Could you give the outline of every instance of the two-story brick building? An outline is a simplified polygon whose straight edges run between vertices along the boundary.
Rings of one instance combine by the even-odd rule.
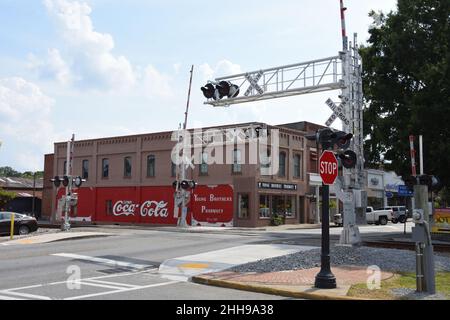
[[[266,226],[271,223],[271,217],[276,214],[283,216],[286,224],[300,224],[313,222],[311,196],[315,192],[309,188],[308,173],[317,171],[317,154],[316,145],[304,138],[305,134],[316,131],[321,126],[306,122],[289,124],[273,126],[262,123],[249,123],[207,128],[202,130],[232,130],[236,128],[263,128],[270,132],[277,129],[279,140],[278,156],[277,173],[272,175],[265,175],[258,157],[258,163],[251,162],[253,146],[248,142],[236,147],[223,146],[223,164],[208,164],[203,152],[194,156],[203,159],[196,165],[187,170],[187,177],[197,182],[198,186],[192,192],[188,213],[188,222],[194,225],[206,225],[252,227]],[[74,143],[73,164],[73,174],[81,176],[86,180],[78,191],[78,207],[71,214],[71,221],[85,221],[95,223],[139,223],[172,225],[178,223],[174,213],[174,190],[172,186],[176,176],[176,166],[171,159],[172,151],[177,142],[172,140],[172,132],[156,133],[78,141]],[[53,176],[65,174],[67,142],[55,143],[54,154],[45,155],[45,177],[43,201],[43,216],[55,219],[58,215],[58,199],[64,194],[64,188],[56,189],[48,179]],[[231,163],[224,161],[232,159]]]

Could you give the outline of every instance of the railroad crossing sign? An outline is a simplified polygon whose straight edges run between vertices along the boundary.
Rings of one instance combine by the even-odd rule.
[[[344,123],[348,126],[350,125],[350,121],[345,117],[344,110],[344,106],[346,105],[346,101],[344,101],[338,106],[329,98],[326,102],[326,103],[330,108],[333,112],[333,114],[327,121],[325,125],[329,127],[337,118],[341,119],[343,123]]]
[[[260,80],[263,75],[263,72],[261,71],[254,76],[253,76],[250,74],[246,74],[245,77],[250,84],[250,86],[245,93],[244,96],[249,96],[253,89],[255,89],[261,96],[264,92],[264,90],[258,85],[258,81]]]
[[[328,150],[323,152],[321,156],[319,161],[320,175],[324,184],[327,185],[333,185],[338,175],[338,162],[333,152]]]

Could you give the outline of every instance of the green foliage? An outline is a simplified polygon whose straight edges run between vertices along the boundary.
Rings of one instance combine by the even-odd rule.
[[[450,46],[450,1],[432,0],[398,0],[398,12],[380,16],[378,25],[371,26],[369,45],[361,49],[364,66],[363,82],[366,105],[364,113],[364,131],[366,135],[365,154],[368,166],[376,167],[383,163],[387,169],[393,170],[400,175],[410,175],[411,169],[409,146],[409,135],[424,135],[424,160],[426,173],[438,176],[445,187],[450,187],[450,171],[448,167],[450,163]],[[371,16],[375,19],[377,15],[372,12]]]
[[[16,197],[16,194],[13,192],[9,192],[4,190],[0,188],[0,208],[3,208],[8,202]]]
[[[271,224],[274,226],[278,226],[283,224],[284,222],[283,216],[278,214],[274,213],[271,218]]]
[[[44,172],[42,171],[38,171],[35,173],[31,171],[27,171],[23,173],[17,171],[10,167],[6,166],[4,167],[0,167],[0,176],[4,177],[8,177],[27,178],[32,179],[34,174],[36,174],[36,178],[43,178],[44,174]]]

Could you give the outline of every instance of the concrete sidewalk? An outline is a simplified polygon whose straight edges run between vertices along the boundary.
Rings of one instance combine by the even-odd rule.
[[[193,276],[207,273],[223,271],[234,266],[261,260],[290,254],[301,251],[306,251],[316,248],[308,246],[297,246],[277,244],[261,244],[257,245],[245,245],[188,256],[174,258],[164,261],[159,268],[159,273],[165,278],[174,280],[187,281]]]
[[[110,236],[114,235],[110,233],[92,232],[75,232],[72,231],[68,232],[63,232],[44,234],[25,238],[3,242],[2,241],[1,245],[6,246],[13,245],[36,244],[48,243],[53,242],[66,240],[73,239],[80,239],[84,238],[101,237]]]
[[[339,267],[333,267],[332,271],[337,280],[337,289],[320,289],[314,288],[315,275],[320,272],[320,268],[266,273],[257,273],[217,272],[198,275],[191,278],[192,282],[202,284],[255,292],[278,295],[295,298],[318,300],[363,300],[355,297],[348,297],[347,294],[352,284],[366,283],[368,277],[366,268],[351,266],[343,266]],[[382,280],[389,279],[395,275],[389,272],[382,272],[381,275]]]

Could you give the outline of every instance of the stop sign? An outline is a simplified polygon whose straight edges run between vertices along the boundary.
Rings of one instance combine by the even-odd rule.
[[[320,175],[324,184],[327,185],[333,185],[338,175],[338,162],[333,152],[331,151],[324,151],[321,156],[319,161],[319,165]]]

